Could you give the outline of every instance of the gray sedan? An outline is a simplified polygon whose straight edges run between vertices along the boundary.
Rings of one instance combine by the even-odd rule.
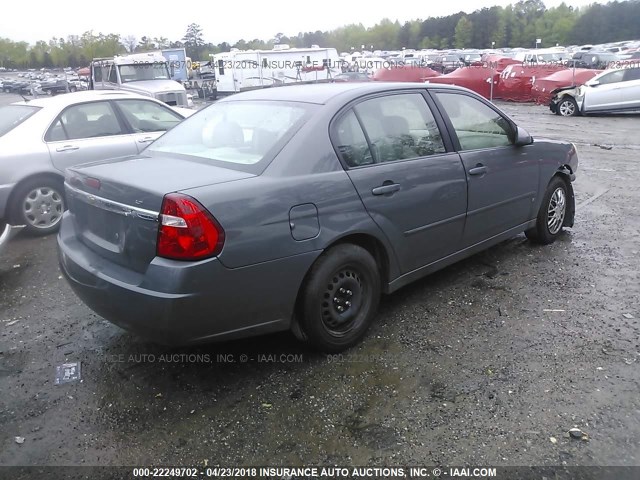
[[[107,91],[91,92],[87,91],[14,103],[0,108],[0,222],[12,225],[24,225],[28,233],[47,234],[57,230],[65,207],[63,182],[65,168],[79,164],[109,157],[138,154],[150,143],[194,111],[183,109],[173,109],[154,99],[129,93]]]
[[[466,89],[441,85],[415,85],[372,82],[293,86],[253,91],[229,97],[203,109],[161,137],[135,158],[105,161],[70,169],[65,181],[70,210],[64,214],[58,240],[61,269],[79,297],[96,312],[121,327],[163,343],[182,344],[230,339],[289,329],[322,351],[335,352],[351,347],[363,337],[375,317],[381,292],[389,294],[421,277],[524,231],[531,241],[551,244],[574,219],[573,179],[579,162],[574,144],[533,138],[491,103]]]

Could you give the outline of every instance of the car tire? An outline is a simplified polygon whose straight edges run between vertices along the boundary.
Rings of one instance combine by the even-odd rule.
[[[579,114],[579,109],[577,104],[574,98],[570,96],[566,96],[561,99],[556,108],[556,113],[561,116],[575,116]]]
[[[303,334],[316,349],[328,353],[335,353],[350,348],[361,340],[370,326],[376,314],[380,298],[381,281],[377,264],[369,252],[363,248],[353,244],[340,244],[322,254],[310,270],[300,298],[297,321]]]
[[[552,243],[559,237],[563,230],[563,226],[567,211],[569,199],[568,187],[565,181],[557,175],[551,181],[548,186],[543,197],[536,221],[536,226],[524,232],[526,236],[532,242],[546,245]]]
[[[66,205],[63,182],[50,178],[34,178],[19,186],[12,198],[12,216],[14,224],[25,225],[25,231],[31,235],[42,236],[57,232]]]

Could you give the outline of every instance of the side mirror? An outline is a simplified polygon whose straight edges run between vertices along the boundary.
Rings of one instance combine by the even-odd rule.
[[[601,83],[597,80],[591,80],[587,82],[584,84],[591,87],[594,87],[600,84]]]
[[[533,143],[533,139],[529,133],[521,127],[516,126],[516,132],[514,145],[518,147],[528,145]]]

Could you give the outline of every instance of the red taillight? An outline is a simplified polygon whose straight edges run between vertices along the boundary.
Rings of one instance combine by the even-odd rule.
[[[218,255],[221,251],[224,244],[225,235],[223,229],[213,216],[195,199],[186,195],[173,193],[166,195],[163,200],[161,211],[157,247],[157,256],[181,260],[198,260]]]
[[[101,182],[99,179],[88,177],[89,178],[85,178],[84,183],[91,188],[99,190],[101,186]]]

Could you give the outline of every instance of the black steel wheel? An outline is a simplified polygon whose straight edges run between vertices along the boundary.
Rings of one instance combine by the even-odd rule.
[[[303,289],[298,316],[299,324],[309,342],[321,351],[330,352],[340,352],[358,343],[366,333],[376,314],[380,296],[380,276],[376,262],[369,252],[363,248],[353,244],[344,244],[333,247],[320,257],[310,271]]]

